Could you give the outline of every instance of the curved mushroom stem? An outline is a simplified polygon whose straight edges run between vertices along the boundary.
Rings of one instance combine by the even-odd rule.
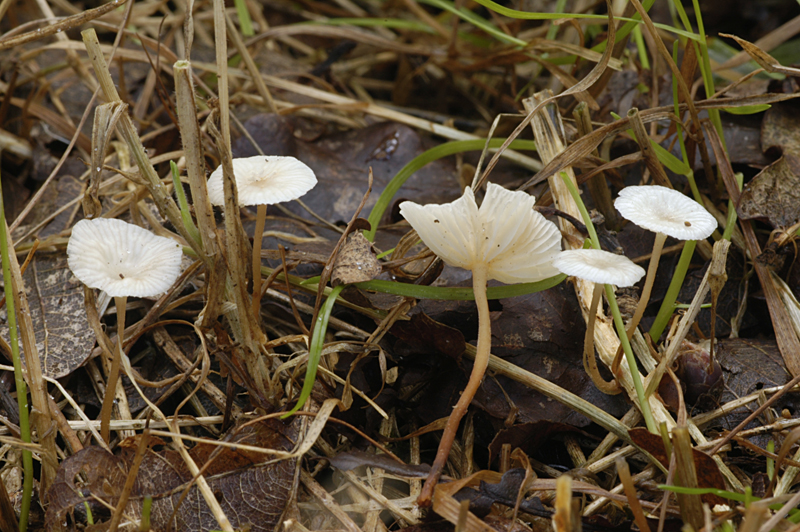
[[[121,354],[124,335],[127,297],[115,297],[115,302],[118,324],[118,336],[116,345],[116,349],[113,355],[111,367],[109,372],[105,395],[103,401],[101,411],[101,436],[106,443],[110,443],[110,420],[116,394],[116,390],[119,379]]]
[[[267,207],[264,203],[257,206],[257,214],[253,245],[252,266],[253,286],[252,309],[257,323],[260,323],[261,276],[261,253],[263,233],[264,231]]]
[[[655,237],[654,243],[644,285],[641,296],[633,317],[629,323],[626,333],[628,341],[630,341],[642,317],[650,298],[655,276],[660,258],[667,235],[658,231]],[[620,343],[611,368],[613,374],[616,375],[623,353],[622,343]]]
[[[452,447],[460,421],[466,412],[481,383],[488,365],[491,348],[491,326],[488,300],[486,295],[487,275],[487,268],[485,264],[479,264],[473,270],[473,286],[474,296],[478,312],[478,337],[473,368],[468,382],[460,398],[449,417],[443,433],[433,465],[420,494],[418,501],[419,506],[430,506],[434,489],[439,479]]]
[[[584,342],[583,364],[585,370],[590,377],[597,388],[602,392],[609,395],[615,395],[621,393],[622,389],[615,380],[608,382],[603,379],[599,372],[595,356],[594,343],[594,332],[596,319],[597,309],[603,290],[603,285],[595,282],[593,290],[592,301],[590,305]]]

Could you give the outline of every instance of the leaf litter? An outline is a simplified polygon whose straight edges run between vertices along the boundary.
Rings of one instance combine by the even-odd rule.
[[[248,6],[258,32],[250,42],[232,38],[227,64],[210,22],[215,5],[201,4],[190,18],[156,2],[125,6],[138,33],[119,30],[127,15],[106,5],[87,11],[53,2],[57,25],[42,24],[42,14],[25,5],[8,11],[0,47],[10,61],[3,74],[3,172],[3,193],[19,261],[31,252],[22,281],[3,280],[27,299],[31,320],[21,320],[23,352],[37,347],[43,374],[30,373],[37,454],[55,469],[41,468],[31,524],[52,530],[99,526],[160,530],[423,530],[622,529],[697,521],[697,493],[670,498],[656,483],[779,496],[792,491],[794,396],[790,393],[800,321],[795,315],[797,187],[796,71],[778,44],[796,45],[795,32],[776,7],[754,6],[762,29],[706,19],[714,56],[690,26],[655,32],[672,24],[660,3],[614,13],[615,19],[651,9],[638,35],[620,19],[609,33],[606,7],[597,7],[595,21],[562,12],[559,25],[485,0],[472,3],[406,0],[403,5],[362,3]],[[493,356],[435,493],[432,511],[417,506],[417,497],[441,430],[471,368],[478,322],[471,302],[437,300],[437,288],[468,286],[469,276],[430,256],[395,210],[401,200],[444,204],[485,173],[478,146],[443,159],[430,153],[445,141],[483,141],[488,135],[529,139],[532,120],[539,153],[505,149],[489,165],[491,182],[530,190],[579,220],[558,180],[605,165],[595,177],[615,197],[623,187],[661,179],[709,207],[738,247],[728,254],[726,284],[710,310],[693,301],[714,259],[707,241],[683,262],[685,244],[665,243],[673,264],[661,264],[641,331],[646,334],[672,290],[671,279],[686,276],[676,293],[692,322],[677,315],[664,340],[633,333],[632,345],[645,376],[658,366],[686,392],[668,401],[659,387],[649,401],[673,438],[678,474],[662,439],[640,429],[627,367],[612,364],[620,340],[603,308],[595,339],[606,377],[619,379],[627,393],[609,397],[596,390],[581,365],[586,307],[580,283],[491,302]],[[79,219],[103,214],[176,238],[198,262],[165,297],[128,304],[126,407],[117,404],[110,442],[92,432],[105,391],[106,347],[96,331],[116,328],[117,311],[72,278],[63,255],[71,226]],[[243,208],[239,226],[228,208],[206,212],[198,202],[196,177],[231,158],[260,154],[295,156],[316,171],[320,185],[305,198],[270,213],[262,241],[262,305],[249,313],[250,270],[237,256],[246,254],[256,213]],[[720,343],[712,349],[725,378],[724,394],[694,405],[686,363],[667,369],[661,361],[687,339],[705,346],[712,332]],[[128,108],[115,133],[90,127],[95,74],[112,78]],[[745,68],[733,49],[720,46],[719,30],[738,34],[734,41],[756,61],[740,72],[718,71],[734,85],[689,93],[691,82],[710,79],[709,67]],[[604,247],[647,262],[649,238],[627,224],[618,237],[603,235]],[[775,524],[739,505],[739,516],[712,508],[710,526],[769,530]],[[419,168],[396,192],[373,228],[359,221],[412,160]],[[303,414],[285,422],[274,418],[294,406],[311,359],[320,367]],[[196,92],[189,103],[172,90],[188,47]],[[188,219],[170,195],[169,160],[176,161],[189,199]],[[638,491],[618,496],[613,460],[628,459]],[[378,281],[415,283],[424,298],[381,294]],[[638,146],[625,132],[632,128],[664,149],[643,163]],[[580,130],[569,119],[578,100],[592,110],[590,130]],[[4,450],[6,477],[25,447],[14,435]],[[586,231],[564,220],[560,225],[570,247],[581,247]],[[96,61],[125,32],[109,69]],[[4,401],[9,433],[17,436],[15,403]],[[702,500],[737,507],[737,499],[718,491]],[[74,29],[92,26],[101,36],[96,46]],[[548,85],[563,88],[523,104],[522,99]],[[642,123],[612,119],[636,106]],[[757,114],[720,122],[720,109]],[[699,371],[713,367],[710,352],[700,347]],[[582,493],[592,502],[580,513],[569,502]],[[770,483],[769,448],[781,449]],[[694,442],[686,448],[679,429],[688,424]],[[674,43],[684,55],[676,66],[667,50]],[[782,80],[766,84],[755,63]],[[646,40],[659,57],[639,56]],[[11,359],[6,325],[0,348]],[[744,190],[737,192],[734,170],[743,174]],[[684,157],[676,135],[684,135],[689,154]],[[507,112],[528,115],[521,127]],[[183,49],[163,29],[176,29]],[[231,13],[235,33],[245,20]],[[199,222],[216,218],[219,232]],[[22,491],[9,494],[19,510]],[[41,389],[53,395],[47,409]],[[375,182],[367,195],[369,169]]]

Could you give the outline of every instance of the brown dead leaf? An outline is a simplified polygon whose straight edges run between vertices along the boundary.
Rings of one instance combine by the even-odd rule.
[[[333,286],[340,284],[349,284],[368,281],[373,279],[381,273],[382,269],[381,265],[372,249],[370,242],[366,239],[361,231],[355,231],[348,235],[336,258],[331,277]]]
[[[738,208],[739,215],[743,220],[758,219],[767,220],[775,228],[786,228],[800,221],[800,159],[797,155],[785,152],[783,156],[775,162],[765,168],[749,182],[745,186],[742,192]]]
[[[725,480],[711,457],[697,449],[692,449],[697,475],[698,487],[707,488],[726,489]],[[664,444],[660,435],[656,435],[649,432],[644,428],[629,429],[629,435],[635,444],[648,452],[655,458],[661,462],[664,467],[669,467],[669,459],[664,449]],[[712,506],[716,504],[726,504],[725,500],[715,495],[707,494],[702,496],[703,501]]]
[[[90,354],[95,342],[94,334],[88,324],[84,307],[83,290],[81,284],[76,281],[68,267],[66,257],[42,255],[34,258],[23,276],[28,296],[37,347],[40,354],[43,375],[55,378],[64,377],[83,364]],[[0,311],[0,335],[7,339],[8,335],[5,306]]]
[[[761,148],[765,153],[774,148],[778,148],[784,153],[791,153],[800,156],[800,106],[790,102],[782,102],[774,105],[765,112],[761,128]]]
[[[750,42],[733,35],[720,32],[720,36],[734,39],[758,64],[768,72],[779,73],[789,76],[800,76],[800,69],[782,66],[779,61],[763,50],[754,44]]]
[[[267,462],[268,455],[231,448],[220,448],[211,444],[198,444],[190,453],[200,467],[208,463],[204,476],[226,515],[235,528],[253,531],[273,532],[286,506],[294,478],[294,460]],[[144,497],[153,497],[150,517],[152,531],[180,530],[209,530],[219,527],[196,486],[192,485],[182,503],[174,511],[185,488],[193,478],[177,451],[156,449],[151,446],[144,456],[124,514],[136,522],[141,516]],[[74,510],[81,513],[84,501],[93,502],[97,497],[114,506],[120,496],[135,454],[135,442],[120,446],[117,454],[112,454],[96,446],[88,447],[65,460],[58,471],[55,482],[47,495],[48,506],[46,518],[47,531],[75,530],[77,524],[67,522],[67,514]],[[229,442],[286,450],[291,449],[294,426],[255,424],[233,432]]]

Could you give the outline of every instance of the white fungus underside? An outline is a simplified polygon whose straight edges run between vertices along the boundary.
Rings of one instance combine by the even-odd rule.
[[[239,206],[275,204],[299,198],[313,188],[317,182],[314,172],[306,165],[293,157],[271,156],[255,156],[234,159],[232,164],[237,188]],[[223,177],[222,166],[212,172],[207,183],[209,198],[213,205],[224,205]]]
[[[438,205],[431,204],[423,206],[412,202],[403,202],[400,206],[400,212],[417,232],[425,244],[449,265],[472,270],[477,264],[486,263],[488,267],[488,277],[508,284],[539,281],[557,275],[559,271],[551,264],[561,248],[561,236],[556,226],[533,209],[535,198],[524,192],[513,192],[489,182],[485,198],[479,210],[471,188],[467,187],[462,197],[448,204]]]
[[[111,297],[154,297],[168,290],[179,276],[182,251],[178,243],[168,238],[158,236],[140,227],[120,220],[99,218],[92,220],[82,220],[74,226],[67,247],[68,263],[71,270],[78,279],[89,287],[103,290]]]
[[[639,226],[654,232],[659,232],[681,240],[701,240],[709,237],[717,227],[717,220],[701,205],[678,191],[656,185],[629,186],[621,190],[615,204],[616,209],[627,219]]]
[[[592,249],[567,250],[559,254],[554,261],[554,266],[564,274],[580,278],[595,283],[611,284],[621,287],[632,286],[646,274],[645,270],[626,257],[601,250]]]

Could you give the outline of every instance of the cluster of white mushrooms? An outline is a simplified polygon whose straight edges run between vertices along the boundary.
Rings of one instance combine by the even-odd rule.
[[[175,239],[157,236],[144,228],[116,219],[97,218],[78,222],[73,228],[67,249],[68,265],[77,278],[90,288],[98,289],[115,298],[118,323],[117,349],[111,362],[106,393],[101,411],[101,435],[108,443],[110,421],[123,353],[122,346],[127,297],[154,297],[168,291],[181,273],[182,248]],[[257,156],[234,159],[233,165],[240,206],[257,205],[257,219],[253,250],[253,298],[257,302],[260,297],[260,251],[267,205],[299,198],[315,186],[317,179],[310,168],[293,157]],[[215,206],[224,204],[222,188],[222,170],[220,166],[210,176],[207,185],[210,199]]]
[[[507,283],[536,282],[560,272],[596,283],[585,342],[584,361],[587,371],[599,387],[607,389],[611,384],[603,381],[597,370],[594,354],[592,325],[602,285],[631,286],[641,279],[646,271],[625,257],[596,249],[561,251],[561,236],[557,226],[532,209],[536,199],[522,191],[512,192],[490,182],[482,205],[478,209],[472,189],[467,187],[462,197],[449,204],[423,206],[410,202],[400,204],[400,212],[417,232],[425,244],[447,264],[471,270],[473,274],[473,286],[479,319],[479,330],[474,365],[467,385],[448,419],[433,466],[419,498],[420,505],[429,503],[448,456],[460,422],[479,387],[489,361],[491,345],[491,330],[486,288],[487,280],[494,279]],[[632,186],[624,189],[616,203],[623,216],[640,226],[657,232],[655,258],[651,263],[647,290],[649,294],[658,253],[667,235],[687,239],[705,239],[716,229],[716,221],[702,206],[674,190],[656,186]],[[644,418],[651,420],[641,381],[635,369],[635,360],[629,359]],[[642,310],[647,301],[642,298]]]
[[[448,204],[423,206],[407,201],[400,204],[400,212],[417,232],[425,244],[447,264],[472,271],[474,292],[479,318],[477,353],[468,384],[449,418],[431,471],[420,498],[422,504],[429,500],[447,459],[460,422],[479,387],[488,365],[491,347],[491,330],[486,288],[488,280],[493,279],[506,283],[536,282],[562,273],[595,283],[585,342],[584,363],[587,372],[600,389],[612,394],[615,382],[606,383],[598,372],[594,354],[592,326],[603,285],[608,293],[612,286],[631,286],[640,280],[646,271],[625,257],[597,249],[561,251],[561,235],[556,225],[534,210],[535,197],[521,191],[512,192],[490,182],[481,206],[477,205],[472,189],[467,187],[462,197]],[[102,290],[116,299],[119,333],[101,416],[102,437],[108,441],[110,413],[119,372],[127,297],[154,297],[169,290],[180,274],[181,248],[175,239],[156,236],[143,228],[119,220],[103,218],[79,221],[75,226],[67,248],[70,270],[88,287]],[[656,232],[655,244],[642,297],[628,332],[637,325],[649,297],[661,249],[667,236],[688,240],[705,239],[716,229],[716,221],[702,206],[677,191],[657,186],[631,186],[622,190],[615,204],[622,215],[637,225]],[[233,166],[240,206],[258,205],[253,251],[253,302],[256,309],[260,295],[261,246],[267,205],[299,198],[317,184],[313,171],[294,157],[255,157],[234,159]],[[207,184],[211,202],[216,205],[224,204],[222,169],[218,168],[211,175]],[[643,389],[637,372],[631,368],[637,390]],[[628,364],[635,367],[635,360],[629,359]],[[640,407],[647,410],[646,400]]]

